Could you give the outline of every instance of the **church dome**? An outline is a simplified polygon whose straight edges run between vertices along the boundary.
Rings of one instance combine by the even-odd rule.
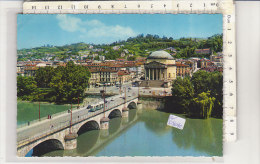
[[[147,58],[148,59],[164,59],[173,60],[174,59],[168,52],[160,50],[161,51],[155,51],[150,54]]]

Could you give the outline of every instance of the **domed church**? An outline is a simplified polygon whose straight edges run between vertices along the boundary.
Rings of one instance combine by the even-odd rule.
[[[172,80],[176,79],[176,66],[174,58],[168,53],[165,51],[159,50],[161,51],[155,51],[150,54],[147,58],[147,60],[144,66],[145,70],[145,80],[148,81],[152,81],[150,80],[156,81],[160,81],[168,84],[165,85],[169,86],[171,84]]]

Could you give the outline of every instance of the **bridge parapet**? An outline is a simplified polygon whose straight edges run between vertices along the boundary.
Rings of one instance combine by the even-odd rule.
[[[125,106],[123,98],[120,103],[120,101],[116,101],[116,103],[112,104],[107,104],[106,111],[100,110],[93,112],[89,112],[83,109],[82,110],[78,110],[74,113],[73,114],[72,124],[70,122],[70,114],[66,113],[64,113],[66,120],[62,122],[58,122],[58,124],[54,126],[47,126],[47,128],[33,135],[29,134],[26,133],[30,131],[32,127],[32,130],[37,129],[43,127],[42,125],[48,124],[46,125],[48,125],[54,120],[59,118],[60,117],[62,118],[63,116],[56,117],[51,120],[44,120],[40,122],[30,125],[30,127],[25,127],[17,129],[17,144],[18,156],[25,156],[27,152],[40,143],[46,141],[46,140],[55,139],[59,140],[64,146],[64,150],[66,147],[65,136],[71,132],[69,132],[70,126],[72,125],[71,129],[72,129],[72,133],[77,133],[81,126],[85,124],[87,122],[93,120],[97,122],[100,128],[102,126],[101,124],[101,120],[103,116],[103,115],[109,117],[108,116],[113,110],[117,109],[121,111],[121,113],[123,113],[122,109],[126,106],[133,102],[137,104],[138,100],[138,96],[130,96],[132,97],[127,97],[126,104]],[[75,142],[73,142],[74,144],[75,146]]]

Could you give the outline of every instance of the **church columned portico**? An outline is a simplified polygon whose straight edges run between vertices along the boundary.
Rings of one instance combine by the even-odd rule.
[[[146,76],[145,80],[166,80],[166,77],[165,76],[167,75],[166,71],[167,73],[167,69],[165,68],[146,68],[145,71],[146,72]]]
[[[161,85],[170,86],[172,81],[175,79],[176,79],[176,66],[174,58],[168,53],[164,51],[156,51],[152,53],[147,57],[147,60],[144,66],[145,70],[145,78],[146,82],[144,82],[145,86],[149,86],[153,87],[152,83],[153,84],[158,84],[157,86]],[[153,81],[154,82],[149,82],[149,81]]]

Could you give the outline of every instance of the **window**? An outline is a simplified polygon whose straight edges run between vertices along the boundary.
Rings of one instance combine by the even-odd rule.
[[[170,79],[171,75],[169,72],[169,77]]]

